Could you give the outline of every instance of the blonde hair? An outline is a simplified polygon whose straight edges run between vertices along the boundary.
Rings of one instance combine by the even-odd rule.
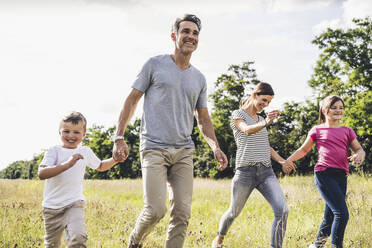
[[[345,106],[344,102],[339,96],[335,95],[331,95],[329,96],[328,96],[321,101],[319,105],[320,105],[319,112],[319,122],[321,123],[325,123],[325,116],[323,113],[323,109],[328,111],[327,112],[328,114],[329,110],[333,105],[335,103],[338,101],[341,101],[343,105],[344,106]]]
[[[255,97],[259,95],[269,95],[273,96],[274,94],[274,92],[270,84],[264,82],[260,82],[255,88],[249,97],[244,97],[240,104],[240,108],[243,108],[249,104],[253,99]]]
[[[86,131],[86,127],[87,123],[86,119],[80,112],[74,111],[70,113],[63,117],[60,123],[60,129],[64,122],[65,123],[70,122],[75,125],[81,122],[84,124],[84,131]]]

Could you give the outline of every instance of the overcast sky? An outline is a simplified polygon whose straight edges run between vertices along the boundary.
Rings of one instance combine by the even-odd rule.
[[[279,109],[285,101],[302,101],[311,95],[311,89],[306,85],[320,52],[310,41],[328,27],[346,27],[351,25],[351,19],[372,14],[372,0],[349,0],[345,1],[327,0],[193,0],[184,1],[162,0],[153,1],[137,0],[0,0],[0,108],[1,114],[0,169],[17,160],[30,159],[52,145],[59,144],[58,127],[61,116],[72,110],[81,111],[87,118],[89,128],[94,124],[110,127],[116,124],[121,107],[131,88],[131,84],[144,63],[149,57],[175,51],[170,36],[171,25],[177,17],[189,12],[197,15],[203,20],[198,50],[192,56],[191,63],[203,72],[207,79],[209,93],[213,92],[213,85],[218,76],[227,71],[228,65],[254,60],[259,79],[272,84],[276,95],[271,105]],[[140,105],[136,113],[137,118],[141,115]]]

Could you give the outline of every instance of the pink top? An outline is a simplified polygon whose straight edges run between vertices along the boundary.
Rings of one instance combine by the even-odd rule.
[[[319,125],[315,126],[310,130],[308,134],[311,138],[316,144],[318,152],[318,160],[313,171],[317,172],[326,170],[329,166],[329,168],[334,168],[341,169],[345,170],[348,175],[349,171],[348,149],[351,142],[357,137],[355,133],[352,129],[348,127],[342,126],[338,128],[334,128],[326,127],[324,123]]]

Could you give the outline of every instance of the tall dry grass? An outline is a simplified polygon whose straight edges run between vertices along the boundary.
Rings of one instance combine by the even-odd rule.
[[[87,199],[85,209],[87,231],[89,236],[88,247],[126,247],[128,237],[143,206],[141,180],[118,180],[114,181],[92,180],[85,180],[84,185],[84,193]],[[44,233],[41,206],[43,186],[43,181],[33,180],[0,180],[0,247],[43,247],[43,237]],[[290,176],[280,180],[290,211],[284,245],[289,248],[307,247],[314,239],[323,214],[324,203],[314,185],[312,176]],[[222,215],[228,208],[230,200],[230,186],[231,180],[220,180],[196,179],[194,185],[194,193],[191,218],[184,247],[210,247],[211,242],[216,234],[219,220]],[[240,216],[234,222],[225,239],[225,246],[231,248],[254,247],[269,247],[269,241],[270,231],[273,214],[270,206],[258,192],[254,190]],[[363,176],[351,175],[348,180],[347,202],[349,207],[350,217],[346,232],[344,243],[345,247],[357,247],[368,248],[372,247],[372,178]],[[169,212],[147,238],[144,247],[158,248],[163,246],[169,218]]]

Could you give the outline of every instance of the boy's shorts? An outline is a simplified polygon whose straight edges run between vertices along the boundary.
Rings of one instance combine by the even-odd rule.
[[[85,230],[84,209],[84,201],[80,200],[59,209],[43,208],[43,215],[45,231],[45,244],[46,248],[52,247],[56,248],[60,247],[61,243],[61,237],[64,229],[68,247],[86,247],[87,235]]]

